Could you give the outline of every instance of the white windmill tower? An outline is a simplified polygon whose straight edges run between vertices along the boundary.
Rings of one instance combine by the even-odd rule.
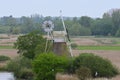
[[[59,55],[63,55],[67,53],[70,53],[70,56],[73,57],[71,46],[71,44],[69,36],[68,31],[65,25],[62,15],[61,14],[61,18],[64,30],[62,31],[55,31],[53,30],[54,26],[52,22],[50,21],[45,21],[43,25],[43,27],[45,31],[46,33],[47,31],[48,37],[47,36],[48,39],[46,43],[46,47],[45,52],[47,48],[47,46],[48,40],[52,40],[53,42],[53,52]]]

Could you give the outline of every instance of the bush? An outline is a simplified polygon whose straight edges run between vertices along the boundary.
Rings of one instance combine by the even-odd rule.
[[[2,71],[6,71],[6,68],[4,66],[0,66],[0,73]]]
[[[3,61],[5,61],[10,60],[10,57],[2,55],[0,55],[0,62]]]
[[[77,48],[78,45],[74,43],[72,43],[71,46],[73,49]]]
[[[77,69],[82,67],[86,67],[90,69],[92,73],[93,78],[94,77],[96,72],[98,73],[98,77],[112,77],[118,74],[118,69],[117,71],[116,67],[113,66],[109,60],[105,59],[102,58],[93,54],[88,53],[84,53],[82,54],[81,54],[77,57],[76,58],[73,62],[73,68],[72,66],[73,70],[73,71],[77,70]]]
[[[24,77],[22,77],[24,73],[26,73],[25,75],[28,75],[29,73],[27,74],[28,71],[25,71],[23,69],[27,68],[27,69],[31,69],[32,66],[31,64],[31,60],[27,58],[24,57],[18,57],[14,59],[9,61],[8,64],[6,65],[6,69],[7,71],[14,72],[15,75],[17,78],[24,78]],[[28,78],[29,76],[27,76]],[[22,75],[22,76],[21,75]],[[30,76],[31,77],[31,76]]]
[[[33,80],[33,77],[34,75],[31,69],[23,68],[22,70],[21,68],[20,75],[21,80],[22,79],[29,80]]]
[[[81,67],[77,69],[76,72],[77,75],[80,80],[86,80],[86,79],[91,77],[91,70],[89,68],[85,67]]]
[[[33,62],[33,69],[36,74],[36,80],[55,80],[55,76],[57,72],[64,72],[65,67],[66,68],[68,61],[68,59],[66,57],[58,56],[52,53],[44,53],[42,54],[41,54],[35,58],[35,60]]]
[[[6,70],[12,72],[14,72],[15,76],[18,77],[19,77],[19,75],[21,68],[19,63],[17,62],[19,61],[14,60],[16,61],[12,60],[9,62],[8,63],[6,66]]]

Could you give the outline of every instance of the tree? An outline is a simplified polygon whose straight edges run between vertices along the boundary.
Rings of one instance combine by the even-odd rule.
[[[41,35],[36,32],[33,32],[29,33],[29,34],[18,37],[18,38],[15,44],[15,49],[16,47],[19,51],[17,52],[24,56],[28,58],[33,59],[35,57],[36,53],[35,54],[36,50],[35,52],[37,46],[39,46],[37,45],[43,46],[39,48],[40,51],[44,51],[45,47],[45,45],[46,39],[41,36]]]
[[[10,27],[9,32],[7,33],[12,34],[19,34],[20,32],[20,31],[19,27]]]
[[[68,58],[62,56],[58,56],[52,53],[42,53],[44,54],[40,54],[34,59],[33,64],[33,69],[36,74],[36,80],[55,80],[55,76],[57,72],[64,72],[64,70],[67,66],[68,62]]]
[[[79,22],[77,17],[73,17],[73,22]]]
[[[42,16],[38,14],[33,14],[32,16],[31,14],[31,19],[32,19],[34,23],[41,23],[42,20],[41,19]]]
[[[73,23],[75,24],[72,24],[70,28],[68,28],[70,35],[78,36],[80,33],[80,31],[81,25],[77,23]]]
[[[54,30],[58,31],[59,30],[63,30],[62,24],[60,18],[59,17],[55,17],[55,19],[53,21],[55,27]]]
[[[113,28],[113,24],[111,20],[110,19],[106,19],[102,18],[104,19],[99,19],[95,21],[92,25],[92,34],[95,35],[99,35],[108,36],[110,34],[114,34],[112,32]]]
[[[82,27],[80,27],[79,34],[81,36],[90,36],[91,35],[91,31],[90,28]]]
[[[35,25],[32,19],[33,18],[25,17],[21,17],[20,19],[22,27],[21,29],[23,33],[27,33],[31,32],[35,30]]]
[[[115,36],[118,37],[120,37],[120,29],[118,29]]]
[[[7,26],[16,26],[17,23],[16,18],[15,18],[11,15],[7,17],[7,16],[2,17],[1,20],[1,24]]]
[[[91,27],[92,20],[93,19],[87,16],[82,16],[79,21],[82,26],[87,27]]]
[[[115,35],[117,31],[120,27],[120,9],[112,9],[106,13],[104,13],[104,16],[109,17],[111,18],[114,26],[113,31],[112,29],[113,35]]]

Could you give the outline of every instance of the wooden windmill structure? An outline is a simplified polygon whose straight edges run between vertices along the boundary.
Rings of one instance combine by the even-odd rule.
[[[48,36],[48,40],[50,40],[53,42],[53,52],[57,54],[58,55],[65,55],[73,57],[71,46],[71,44],[69,36],[68,31],[65,25],[62,15],[61,14],[61,19],[63,26],[64,30],[62,31],[55,31],[53,30],[54,26],[52,22],[50,21],[46,21],[44,22],[44,26],[43,26],[45,31],[47,32]],[[48,41],[46,42],[46,46],[47,48],[47,43]]]

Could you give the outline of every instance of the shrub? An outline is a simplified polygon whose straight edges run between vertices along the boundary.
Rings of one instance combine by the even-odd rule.
[[[6,70],[12,72],[14,72],[15,76],[18,77],[19,77],[19,75],[21,68],[19,63],[17,62],[19,61],[13,60],[12,60],[9,62],[8,63],[6,66]]]
[[[117,71],[116,67],[113,66],[109,60],[105,59],[104,59],[101,57],[97,56],[93,54],[88,53],[85,53],[81,54],[77,57],[76,58],[73,62],[73,69],[74,71],[79,68],[82,67],[86,67],[90,69],[92,73],[93,78],[96,72],[98,73],[98,77],[112,77],[118,74],[118,69]]]
[[[80,80],[86,80],[86,79],[91,77],[91,70],[89,68],[85,67],[81,67],[77,69],[76,72],[77,75]]]
[[[77,48],[78,45],[76,43],[72,43],[71,46],[73,49]]]
[[[2,55],[0,55],[0,62],[3,61],[5,61],[10,60],[10,57]]]
[[[64,72],[65,67],[66,68],[68,61],[68,59],[66,57],[58,56],[52,53],[44,53],[42,54],[41,54],[35,58],[35,60],[33,62],[33,69],[36,74],[36,80],[55,80],[55,76],[57,72]]]
[[[31,69],[23,68],[22,70],[21,68],[20,75],[21,80],[22,79],[29,80],[33,80],[33,77],[34,75]]]
[[[6,70],[11,72],[15,72],[14,73],[17,78],[24,78],[22,77],[25,72],[27,73],[25,75],[28,75],[30,73],[27,74],[28,71],[27,70],[25,71],[22,69],[28,68],[26,69],[31,69],[32,65],[31,67],[31,60],[27,58],[23,57],[18,57],[14,59],[9,61],[7,65],[6,66]],[[22,76],[21,77],[21,75],[22,75]],[[27,76],[27,77],[28,77],[29,76]],[[30,77],[31,77],[31,76],[30,75]]]
[[[6,68],[4,66],[0,66],[0,71],[6,71]]]

